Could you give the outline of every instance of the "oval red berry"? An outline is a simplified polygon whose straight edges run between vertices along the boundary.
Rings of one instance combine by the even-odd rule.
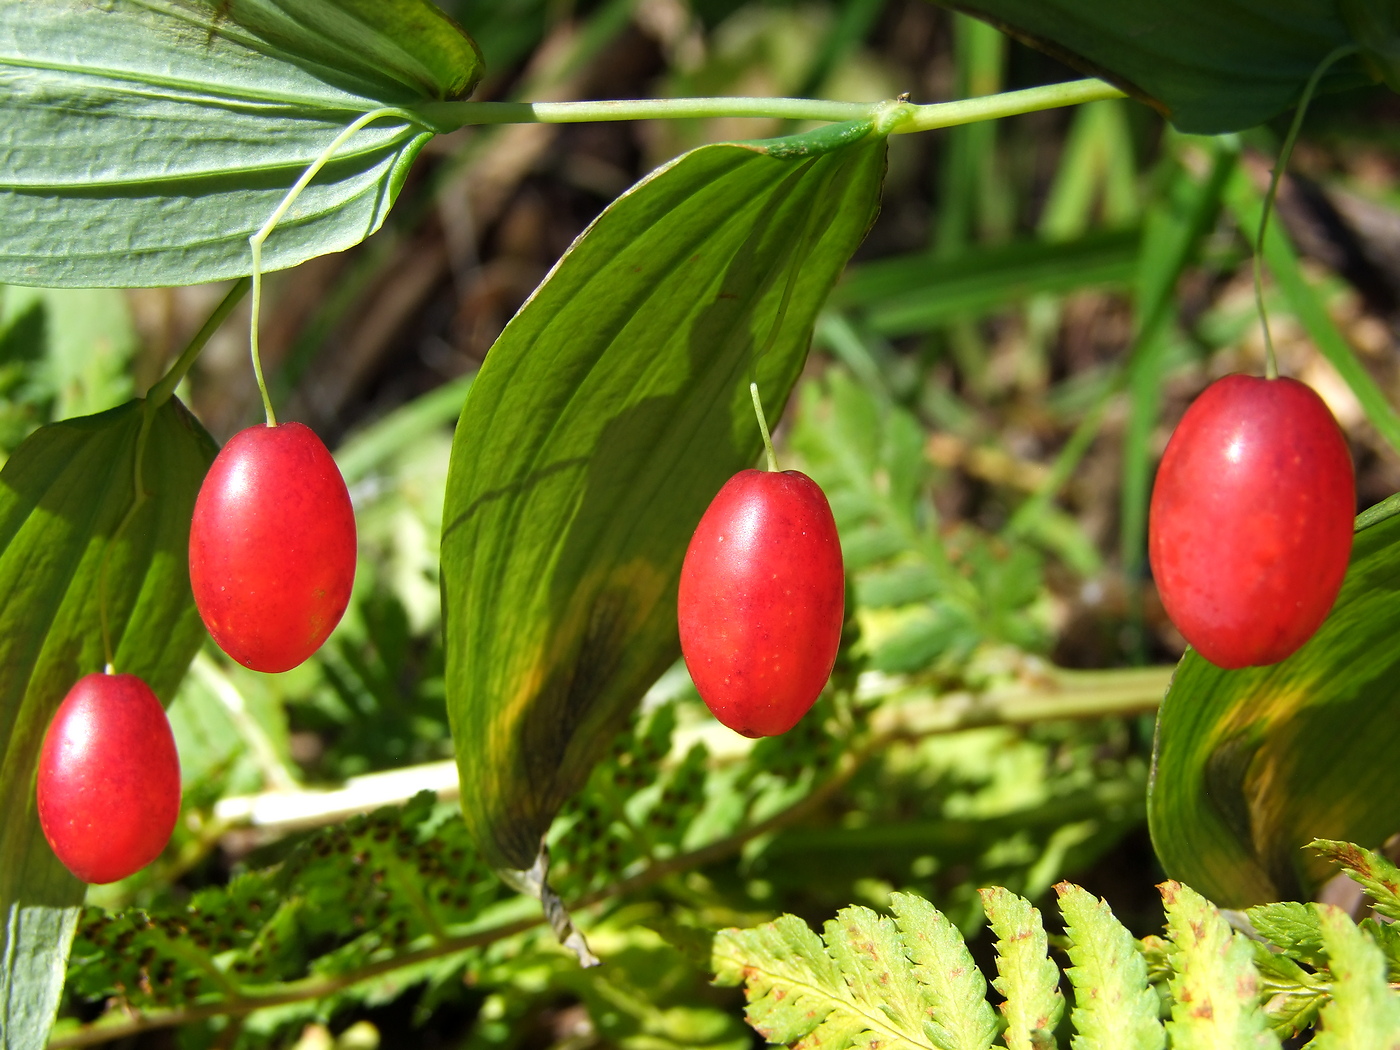
[[[225,445],[208,472],[196,501],[190,537],[190,577],[196,605],[214,641],[230,656],[246,667],[265,672],[282,672],[300,664],[319,648],[342,617],[349,600],[355,572],[356,535],[353,511],[344,480],[324,444],[309,428],[293,421],[273,427],[255,426],[238,433]]]
[[[813,704],[828,680],[838,650],[844,614],[844,575],[840,544],[830,507],[819,486],[803,473],[744,470],[727,481],[704,514],[688,547],[682,570],[678,600],[680,638],[686,665],[702,698],[720,722],[749,737],[776,735],[790,729]]]
[[[1325,403],[1300,381],[1231,375],[1212,384],[1191,405],[1168,444],[1157,475],[1150,507],[1149,554],[1154,577],[1168,615],[1190,644],[1204,657],[1222,668],[1266,665],[1282,660],[1305,643],[1325,619],[1343,582],[1350,554],[1356,498],[1353,467],[1346,441]]]
[[[180,810],[180,772],[175,742],[163,708],[146,683],[134,675],[93,674],[81,678],[65,697],[47,731],[41,750],[36,781],[37,810],[44,835],[60,860],[78,879],[97,884],[115,882],[136,872],[158,857],[168,842]]]

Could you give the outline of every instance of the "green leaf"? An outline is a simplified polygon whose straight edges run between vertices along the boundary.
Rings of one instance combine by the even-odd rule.
[[[1373,901],[1376,912],[1395,921],[1400,921],[1400,870],[1383,855],[1346,842],[1317,839],[1309,843],[1309,847],[1340,866],[1351,878],[1362,886]]]
[[[1319,974],[1305,969],[1286,955],[1276,954],[1268,944],[1253,941],[1254,961],[1260,977],[1259,991],[1271,1027],[1279,1036],[1290,1037],[1314,1023],[1321,1008],[1328,1001],[1329,989],[1325,972]]]
[[[1225,907],[1243,907],[1263,901],[1308,898],[1311,888],[1335,870],[1324,858],[1303,853],[1301,847],[1317,837],[1365,842],[1380,842],[1400,825],[1400,797],[1392,788],[1393,757],[1400,747],[1400,719],[1394,718],[1400,657],[1392,639],[1400,614],[1400,594],[1392,584],[1400,561],[1400,520],[1388,504],[1359,518],[1350,567],[1337,603],[1317,634],[1291,658],[1268,667],[1223,671],[1189,651],[1179,665],[1159,713],[1148,805],[1153,844],[1168,874],[1196,888]]]
[[[1173,1050],[1240,1050],[1278,1048],[1279,1040],[1269,1029],[1257,997],[1259,978],[1252,962],[1250,941],[1232,931],[1216,907],[1188,887],[1169,880],[1160,887],[1165,905],[1169,935],[1176,948],[1173,959],[1177,971],[1169,984],[1173,996],[1172,1019],[1166,1024]]]
[[[937,1050],[989,1047],[997,1029],[991,1008],[981,996],[986,987],[955,927],[925,901],[907,894],[896,894],[894,921],[863,907],[848,907],[826,924],[824,937],[818,937],[798,918],[786,914],[770,924],[747,930],[723,930],[715,936],[712,960],[718,985],[746,985],[748,1022],[770,1043],[791,1044],[800,1039],[805,1050],[843,1050],[851,1046]]]
[[[1332,50],[1353,40],[1335,0],[1295,0],[1284,5],[1270,0],[1239,0],[1225,5],[1208,0],[1002,0],[938,0],[950,6],[985,19],[1087,73],[1106,78],[1157,109],[1184,132],[1215,133],[1242,129],[1261,123],[1292,105],[1316,67]],[[1364,83],[1368,72],[1359,57],[1341,61],[1323,78],[1321,90],[1334,90]],[[1386,9],[1386,0],[1359,0],[1355,6],[1376,12]],[[1349,19],[1359,31],[1359,20]]]
[[[1064,1011],[1064,999],[1059,987],[1059,970],[1047,956],[1047,938],[1039,912],[1024,899],[1001,887],[979,891],[991,927],[998,939],[996,947],[998,975],[992,985],[1006,999],[1001,1008],[1007,1023],[1004,1039],[1008,1050],[1036,1050],[1052,1043],[1054,1031]]]
[[[8,160],[0,174],[0,282],[53,286],[149,286],[200,283],[249,272],[248,238],[268,219],[292,184],[344,128],[369,110],[465,96],[482,73],[475,45],[427,0],[115,0],[98,5],[79,0],[0,0],[0,146]],[[382,118],[352,137],[307,189],[264,247],[264,269],[277,269],[356,244],[380,226],[417,152],[432,134],[426,122],[399,115]]]
[[[803,364],[817,310],[873,218],[884,169],[884,142],[865,125],[844,125],[792,139],[701,147],[664,167],[614,202],[574,245],[495,344],[468,395],[455,436],[444,518],[442,565],[449,710],[461,773],[463,812],[487,858],[500,869],[529,869],[558,806],[577,788],[646,689],[676,658],[675,592],[686,543],[710,499],[730,474],[753,463],[761,444],[747,388],[754,377],[775,420]]]
[[[926,900],[908,893],[894,893],[891,898],[891,907],[902,930],[909,957],[914,964],[914,976],[923,988],[927,1010],[932,1011],[930,1025],[935,1043],[953,1050],[986,1050],[999,1032],[993,1008],[986,1002],[986,983],[956,927]]]
[[[1400,1047],[1400,994],[1387,986],[1387,962],[1375,942],[1340,909],[1324,905],[1318,908],[1324,944],[1331,960],[1332,1000],[1321,1012],[1321,1031],[1309,1045],[1317,1050],[1395,1050]]]
[[[1255,906],[1246,913],[1255,930],[1271,944],[1279,949],[1287,956],[1316,968],[1324,966],[1326,961],[1316,909],[1309,903],[1287,901]]]
[[[1076,1007],[1072,1016],[1077,1031],[1072,1042],[1073,1050],[1164,1050],[1166,1034],[1158,1018],[1158,995],[1148,986],[1147,965],[1128,930],[1114,916],[1106,903],[1079,887],[1063,882],[1055,887],[1071,944],[1068,952],[1073,965],[1067,972],[1076,994]]]
[[[188,531],[196,493],[217,448],[180,404],[173,400],[154,412],[135,401],[102,414],[45,426],[24,442],[0,472],[0,773],[0,877],[0,1048],[43,1048],[63,982],[64,963],[85,887],[57,861],[45,842],[34,810],[33,781],[39,747],[52,715],[74,681],[105,664],[98,598],[99,567],[110,549],[106,601],[117,671],[140,675],[168,703],[204,635],[189,589],[187,566]],[[135,454],[143,423],[147,421],[143,474],[146,497],[114,544],[111,537],[133,503]]]

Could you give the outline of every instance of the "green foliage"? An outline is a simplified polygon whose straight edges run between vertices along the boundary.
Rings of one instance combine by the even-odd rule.
[[[1302,897],[1330,868],[1321,858],[1303,859],[1298,848],[1319,836],[1374,842],[1400,824],[1400,797],[1391,789],[1388,758],[1400,741],[1400,722],[1393,718],[1396,651],[1389,642],[1391,625],[1400,610],[1393,591],[1383,583],[1393,574],[1400,520],[1383,509],[1359,520],[1347,580],[1328,620],[1305,646],[1286,660],[1270,667],[1224,672],[1192,653],[1186,655],[1165,698],[1159,718],[1148,810],[1154,845],[1168,873],[1194,885],[1222,904],[1237,906],[1273,899]]]
[[[1176,972],[1169,985],[1174,1007],[1167,1029],[1174,1050],[1213,1050],[1220,1047],[1278,1049],[1279,1038],[1267,1027],[1267,1019],[1258,1001],[1258,976],[1253,967],[1251,945],[1242,935],[1234,933],[1215,907],[1191,889],[1173,881],[1162,884],[1169,936],[1179,952],[1174,960]]]
[[[1008,1050],[1035,1050],[1050,1042],[1063,1014],[1065,1005],[1059,986],[1059,970],[1047,956],[1047,938],[1039,911],[1022,898],[1001,887],[979,891],[989,924],[996,938],[998,977],[991,983],[1004,1000],[1000,1007],[1006,1021],[1003,1038]]]
[[[215,450],[210,439],[176,400],[158,408],[136,401],[102,414],[45,426],[26,439],[0,472],[0,754],[0,811],[6,814],[0,828],[0,1041],[6,1048],[41,1047],[63,982],[63,965],[84,887],[62,867],[44,842],[34,805],[33,778],[42,737],[58,704],[79,676],[102,668],[109,658],[119,672],[138,674],[168,703],[203,634],[190,592],[185,554],[195,493]],[[103,649],[109,631],[112,651]],[[136,478],[144,495],[137,501]]]
[[[841,535],[846,569],[854,584],[864,653],[874,669],[894,673],[917,671],[949,673],[965,666],[978,646],[1009,644],[1035,653],[1048,645],[1040,555],[1026,544],[1006,544],[966,525],[950,535],[941,535],[930,492],[931,471],[924,453],[924,432],[915,417],[902,407],[889,404],[836,369],[821,382],[805,385],[798,420],[790,439],[806,470],[828,495]]]
[[[1338,908],[1321,906],[1318,913],[1324,946],[1328,954],[1332,976],[1331,1001],[1321,1011],[1321,1031],[1312,1044],[1319,1050],[1392,1050],[1400,1044],[1400,994],[1388,986],[1386,960],[1376,943]]]
[[[129,399],[133,392],[129,369],[138,343],[123,293],[108,289],[57,290],[51,289],[8,288],[0,290],[0,407],[0,451],[8,455],[41,423],[104,411]]]
[[[1344,871],[1366,891],[1377,913],[1400,923],[1400,870],[1383,855],[1359,848],[1349,843],[1325,840],[1314,840],[1309,846],[1327,859],[1341,866]]]
[[[401,110],[419,101],[464,97],[482,74],[475,46],[427,0],[233,0],[127,0],[96,6],[75,0],[35,5],[22,0],[0,4],[0,100],[8,117],[3,137],[8,160],[0,182],[0,280],[20,284],[124,287],[199,283],[248,273],[248,237],[265,223],[292,184],[341,130],[362,114],[388,105],[400,109],[359,132],[307,190],[264,249],[264,269],[278,269],[355,244],[380,226],[407,173],[409,163],[433,133]]]
[[[75,943],[68,995],[77,1000],[114,1001],[108,1023],[119,1027],[127,1009],[144,1012],[271,996],[291,983],[312,986],[303,1006],[274,1015],[278,1028],[333,1013],[343,1003],[374,995],[374,989],[353,990],[355,975],[378,962],[435,944],[447,967],[459,971],[474,946],[471,932],[503,896],[503,886],[479,860],[460,819],[425,793],[405,806],[386,809],[307,836],[278,865],[246,873],[225,885],[199,890],[189,900],[113,913],[91,907],[85,912]]]
[[[1317,65],[1335,48],[1353,42],[1348,22],[1331,0],[1309,0],[1284,6],[1263,0],[1248,0],[1225,9],[1206,0],[1160,0],[1123,5],[1111,0],[961,0],[951,5],[987,20],[1087,72],[1108,78],[1154,106],[1181,130],[1198,133],[1232,132],[1259,124],[1292,105]],[[1333,70],[1323,82],[1325,90],[1354,86],[1366,80],[1361,61],[1355,58]],[[1352,6],[1370,13],[1387,10],[1384,0],[1360,0]],[[1385,41],[1393,47],[1394,26]]]
[[[685,545],[709,498],[730,474],[752,462],[760,446],[746,387],[756,378],[772,410],[780,408],[800,370],[817,308],[872,220],[884,168],[884,141],[866,126],[843,126],[796,139],[703,147],[663,168],[610,206],[572,248],[498,340],[467,397],[455,437],[444,515],[442,559],[448,707],[462,775],[464,812],[482,847],[499,868],[528,869],[559,806],[579,786],[643,692],[678,655],[673,598]]]
[[[982,891],[997,949],[999,978],[995,981],[1007,1025],[999,1034],[984,997],[985,987],[956,929],[919,897],[900,894],[892,899],[893,920],[863,907],[847,907],[818,934],[790,914],[755,928],[723,930],[714,938],[712,962],[719,984],[745,986],[749,1023],[768,1041],[834,1050],[875,1045],[938,1050],[991,1046],[998,1033],[1008,1050],[1053,1048],[1062,1009],[1058,968],[1048,954],[1038,911],[1003,888]],[[1231,929],[1218,908],[1186,886],[1171,881],[1161,886],[1169,936],[1135,941],[1102,900],[1069,883],[1057,887],[1066,928],[1074,1006],[1066,1018],[1075,1028],[1073,1048],[1149,1047],[1176,1050],[1247,1050],[1273,1048],[1315,1019],[1317,1010],[1301,1025],[1281,1009],[1285,991],[1268,959],[1282,959],[1296,967],[1289,944],[1266,938],[1255,943]],[[1400,1037],[1400,992],[1386,984],[1386,957],[1373,934],[1334,908],[1311,905],[1326,957],[1311,974],[1322,1024],[1312,1046],[1393,1048]],[[930,944],[937,942],[940,979],[926,984]],[[1348,846],[1369,865],[1376,855]],[[939,994],[951,982],[960,986],[956,995]],[[1159,1016],[1171,1012],[1165,1028]]]
[[[1152,1050],[1164,1048],[1166,1036],[1157,1017],[1158,995],[1148,986],[1148,966],[1128,930],[1117,921],[1107,903],[1077,886],[1061,882],[1056,888],[1070,944],[1068,954],[1073,966],[1066,972],[1075,993],[1075,1007],[1070,1016],[1076,1032],[1072,1044],[1073,1050],[1111,1050],[1116,1047]]]

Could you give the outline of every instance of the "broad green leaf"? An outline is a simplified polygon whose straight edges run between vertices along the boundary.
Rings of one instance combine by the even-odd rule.
[[[1259,977],[1252,962],[1252,950],[1248,940],[1232,931],[1216,907],[1190,888],[1170,880],[1160,887],[1165,905],[1169,935],[1176,948],[1173,958],[1176,972],[1170,983],[1173,998],[1172,1019],[1166,1024],[1173,1050],[1266,1050],[1280,1046],[1277,1036],[1270,1031],[1258,1001]]]
[[[186,552],[193,499],[217,448],[183,407],[173,400],[155,412],[134,401],[102,414],[45,426],[25,441],[0,472],[0,791],[0,917],[0,1049],[43,1047],[63,982],[64,964],[85,887],[56,860],[43,838],[34,808],[33,781],[39,747],[53,713],[72,684],[84,674],[102,669],[105,661],[99,604],[99,573],[107,557],[106,607],[117,671],[141,675],[167,703],[205,634],[189,589]],[[136,444],[148,415],[142,475],[146,497],[114,544],[112,536],[134,501]]]
[[[268,219],[292,184],[345,127],[369,110],[464,97],[481,74],[475,46],[428,0],[118,0],[98,5],[81,0],[0,0],[0,148],[7,160],[0,174],[0,282],[51,286],[133,286],[193,284],[249,272],[248,237]],[[386,116],[355,135],[317,177],[268,240],[263,257],[265,269],[279,269],[362,241],[381,224],[417,152],[433,133],[425,120]]]
[[[1321,840],[1310,842],[1310,847],[1341,867],[1352,879],[1363,887],[1372,900],[1376,912],[1396,922],[1400,922],[1400,869],[1381,854],[1361,848],[1348,842]]]
[[[1289,659],[1268,667],[1223,671],[1189,651],[1181,661],[1159,713],[1148,802],[1152,841],[1168,874],[1193,886],[1223,906],[1242,907],[1270,900],[1308,898],[1310,888],[1334,870],[1326,859],[1301,851],[1315,837],[1379,843],[1400,826],[1400,795],[1393,790],[1393,759],[1400,746],[1400,720],[1394,716],[1400,697],[1400,652],[1392,642],[1400,612],[1400,594],[1394,583],[1400,560],[1400,506],[1389,501],[1359,517],[1349,570],[1336,606],[1315,636]]]
[[[1007,1023],[1004,1039],[1008,1050],[1038,1050],[1049,1043],[1064,1011],[1064,999],[1059,987],[1059,970],[1047,956],[1047,938],[1039,912],[1024,899],[1001,887],[980,890],[983,905],[991,927],[998,939],[996,944],[998,977],[993,981],[994,988],[1006,999],[1000,1007]]]
[[[1072,1043],[1073,1050],[1164,1050],[1166,1034],[1157,1016],[1158,996],[1148,985],[1146,964],[1128,930],[1114,917],[1107,904],[1080,887],[1063,882],[1055,887],[1070,940],[1069,956],[1073,966],[1066,972],[1076,993],[1076,1007],[1071,1016],[1076,1030]]]
[[[1334,49],[1354,41],[1335,0],[1237,0],[1227,5],[1210,0],[1009,0],[937,0],[951,7],[979,16],[1085,72],[1106,78],[1153,106],[1183,131],[1213,134],[1257,125],[1293,105],[1318,64]],[[1352,57],[1335,65],[1322,82],[1323,91],[1363,84],[1369,73],[1359,57]],[[1356,0],[1354,7],[1375,14],[1386,11],[1386,0]],[[1394,30],[1377,34],[1394,44]],[[1351,25],[1361,32],[1360,19],[1352,17]]]
[[[1400,1050],[1400,993],[1388,986],[1386,960],[1372,938],[1356,926],[1346,914],[1338,908],[1319,905],[1319,916],[1324,944],[1330,958],[1332,978],[1332,1001],[1321,1010],[1321,1031],[1309,1045],[1317,1050]]]
[[[865,907],[847,907],[826,924],[822,938],[791,914],[751,930],[722,930],[714,939],[712,961],[718,985],[745,985],[748,1021],[769,1043],[790,1044],[800,1040],[806,1050],[845,1050],[850,1047],[956,1050],[989,1047],[997,1031],[994,1016],[984,997],[985,983],[955,927],[924,900],[898,893],[892,903],[897,916],[892,921]]]
[[[929,1015],[928,1025],[935,1043],[951,1050],[986,1050],[999,1032],[994,1012],[986,1000],[986,981],[974,962],[956,926],[927,901],[909,893],[894,893],[891,899],[891,908],[903,933],[908,956],[914,965],[914,976],[921,986]]]
[[[884,168],[884,141],[866,125],[844,125],[792,139],[701,147],[662,168],[613,203],[572,247],[495,344],[466,399],[455,436],[444,518],[442,562],[448,701],[461,776],[464,816],[490,862],[502,869],[529,869],[558,806],[578,788],[631,709],[678,654],[674,604],[680,565],[689,537],[709,501],[729,475],[755,461],[761,443],[747,388],[755,378],[775,421],[803,364],[817,310],[873,218]]]

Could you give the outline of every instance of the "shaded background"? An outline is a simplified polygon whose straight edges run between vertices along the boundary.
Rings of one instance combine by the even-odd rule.
[[[1184,644],[1162,614],[1142,558],[1146,483],[1177,418],[1209,380],[1231,371],[1263,371],[1247,240],[1229,206],[1212,207],[1178,289],[1154,384],[1127,384],[1120,370],[1134,339],[1144,226],[1179,185],[1202,181],[1216,143],[1174,135],[1150,110],[1126,100],[893,139],[883,212],[819,327],[807,375],[777,436],[786,458],[821,480],[837,505],[853,579],[852,619],[839,675],[904,676],[940,692],[979,691],[1067,668],[1094,670],[1172,664]],[[172,709],[186,777],[186,818],[162,866],[88,898],[103,905],[170,902],[286,856],[304,830],[285,835],[221,822],[218,801],[451,758],[443,704],[436,551],[450,434],[465,382],[514,312],[586,223],[639,176],[692,145],[795,131],[773,120],[467,128],[429,144],[383,229],[361,246],[268,278],[263,351],[280,417],[311,424],[340,455],[359,513],[363,561],[351,613],[326,650],[297,672],[273,679],[236,669],[210,648]],[[852,900],[881,906],[895,888],[925,893],[969,931],[979,922],[974,889],[996,881],[1038,899],[1065,876],[1104,896],[1137,934],[1159,928],[1158,870],[1142,822],[1150,717],[974,730],[892,748],[803,820],[730,860],[619,902],[678,949],[626,942],[612,998],[535,946],[516,970],[473,963],[426,983],[407,977],[386,996],[359,995],[238,1030],[207,1024],[144,1035],[125,1045],[626,1047],[745,1044],[737,1021],[661,1030],[627,1014],[626,997],[738,1017],[738,993],[708,989],[690,933],[790,910],[818,923]],[[481,0],[444,5],[482,45],[489,74],[475,98],[549,100],[719,94],[804,95],[869,102],[907,92],[919,103],[1047,83],[1075,75],[1052,60],[921,0],[767,3],[726,0]],[[1400,103],[1382,89],[1319,99],[1308,118],[1278,209],[1328,316],[1393,403],[1400,402],[1394,329],[1400,304]],[[154,381],[223,294],[221,286],[124,292],[4,290],[0,303],[0,444],[8,451],[41,422],[116,405]],[[1400,460],[1270,285],[1281,370],[1316,387],[1346,430],[1356,459],[1360,509],[1400,489]],[[181,393],[219,441],[261,416],[246,352],[246,306],[207,348]],[[760,776],[797,784],[804,760],[825,761],[822,709],[794,738],[756,753]],[[704,736],[702,710],[681,677],[663,695],[723,772],[732,744]],[[1260,194],[1283,127],[1262,127],[1240,137],[1241,167]],[[566,812],[575,842],[607,843],[611,829],[585,799]],[[603,847],[564,854],[563,889],[585,890]],[[1100,421],[1076,464],[1065,456],[1086,418]],[[69,1013],[92,1018],[103,1000],[70,994]]]

